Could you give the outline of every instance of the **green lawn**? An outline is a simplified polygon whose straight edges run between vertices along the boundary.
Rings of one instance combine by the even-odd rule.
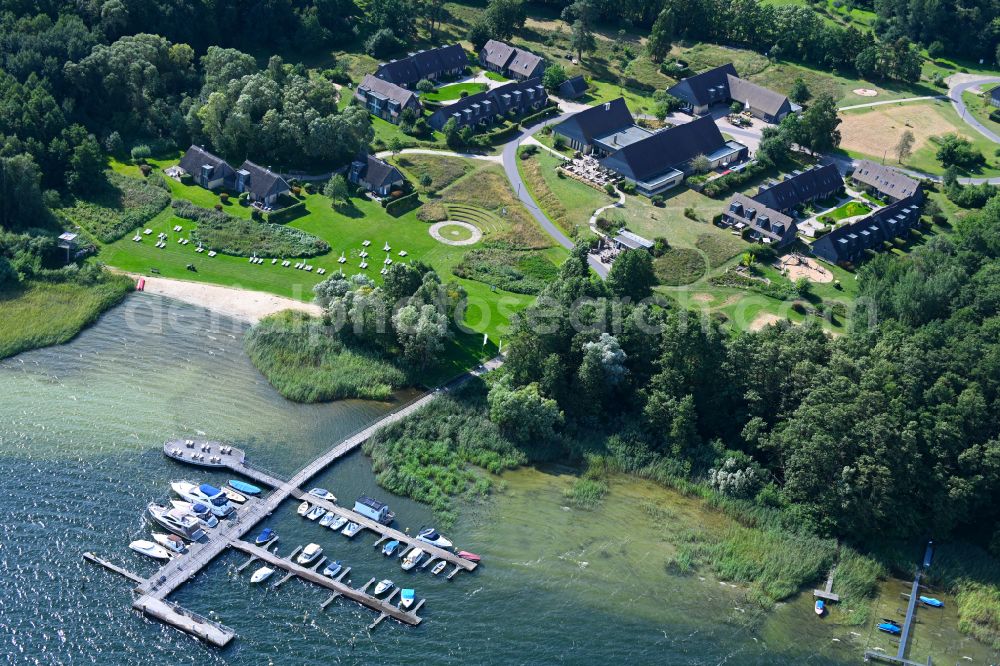
[[[319,193],[304,197],[308,214],[287,224],[328,241],[332,248],[331,253],[307,260],[314,268],[312,273],[271,264],[270,257],[262,265],[250,264],[247,259],[220,255],[213,258],[195,252],[195,244],[179,245],[178,238],[187,237],[195,222],[176,218],[168,208],[147,225],[154,233],[137,243],[131,240],[131,236],[101,247],[98,259],[122,270],[149,275],[154,268],[164,277],[194,280],[269,292],[306,301],[311,300],[313,286],[324,278],[314,269],[325,268],[329,275],[342,269],[346,275],[362,272],[379,282],[386,241],[392,247],[391,258],[395,261],[416,259],[428,263],[446,280],[453,278],[451,270],[468,250],[480,246],[452,247],[438,242],[428,234],[428,224],[417,219],[414,210],[395,219],[376,203],[366,199],[354,199],[349,210],[334,209],[328,199]],[[494,341],[499,340],[511,314],[529,304],[533,297],[492,290],[485,284],[469,280],[458,280],[469,294],[470,306],[466,321],[472,329],[488,333]],[[508,220],[497,219],[495,228],[484,229],[484,241],[526,232],[517,225],[534,223],[525,212]],[[174,196],[208,206],[218,201],[217,195],[196,186],[186,186],[169,179]],[[368,269],[364,271],[359,267],[363,240],[370,240]],[[462,178],[475,178],[493,166],[470,162],[470,173]],[[160,231],[168,234],[168,243],[165,249],[154,248],[155,238]],[[226,212],[249,215],[248,210],[233,204]],[[552,260],[560,264],[566,255],[557,251]],[[116,169],[128,173],[134,168],[119,164]],[[348,261],[342,265],[337,262],[343,252]],[[177,234],[172,230],[176,224],[185,230]],[[409,255],[404,259],[397,254],[403,249]],[[187,269],[188,263],[196,268],[195,273]],[[295,257],[278,257],[295,262]],[[492,182],[494,173],[489,172],[488,181]]]
[[[458,83],[443,86],[432,92],[419,94],[423,101],[440,102],[456,100],[462,97],[485,91],[487,88],[486,84],[480,83]]]
[[[982,124],[995,133],[1000,134],[1000,123],[989,118],[989,114],[998,109],[989,103],[989,95],[987,91],[980,95],[967,91],[963,93],[963,100],[969,113]],[[984,86],[984,90],[994,87],[992,86]]]
[[[489,70],[484,70],[483,75],[487,78],[494,81],[501,82],[507,82],[511,80],[497,72]]]
[[[124,276],[108,275],[96,285],[83,285],[70,282],[64,283],[30,282],[0,291],[0,359],[28,350],[67,342],[98,318],[102,313],[119,302],[134,286],[132,280]]]
[[[589,235],[589,219],[598,208],[612,203],[616,200],[605,193],[569,177],[560,177],[555,168],[563,161],[543,149],[527,160],[519,160],[519,170],[533,197],[549,218],[556,222],[570,237],[576,237],[581,234]]]
[[[824,218],[828,217],[835,221],[839,221],[844,219],[861,215],[871,212],[871,208],[867,205],[863,203],[855,201],[851,201],[842,205],[830,212],[825,214]]]

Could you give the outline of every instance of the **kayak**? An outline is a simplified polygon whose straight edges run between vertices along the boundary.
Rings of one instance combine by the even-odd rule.
[[[262,489],[252,484],[237,480],[229,480],[229,486],[242,493],[250,495],[256,495],[261,493]]]

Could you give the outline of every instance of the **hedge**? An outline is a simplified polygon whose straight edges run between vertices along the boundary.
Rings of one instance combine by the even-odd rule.
[[[705,195],[712,198],[719,198],[741,187],[754,178],[767,171],[771,167],[764,165],[761,161],[756,161],[739,171],[734,171],[726,175],[709,182],[705,183],[701,191]]]
[[[275,224],[282,224],[297,218],[307,213],[304,200],[282,209],[270,212],[265,214],[265,220],[270,223]]]
[[[268,257],[310,257],[330,252],[330,245],[323,240],[301,230],[270,223],[260,223],[232,216],[222,211],[202,208],[182,200],[176,200],[171,204],[176,216],[197,222],[197,226],[192,232],[192,239],[203,242],[208,249],[235,256],[250,256],[255,255]]]
[[[520,126],[526,128],[544,119],[558,114],[559,110],[558,106],[554,105],[550,105],[540,111],[521,119]]]
[[[521,132],[520,126],[515,124],[507,127],[491,131],[481,135],[490,144],[500,141],[505,141],[512,138]]]
[[[394,217],[398,217],[415,208],[421,205],[417,191],[408,195],[388,201],[385,206],[386,213]]]

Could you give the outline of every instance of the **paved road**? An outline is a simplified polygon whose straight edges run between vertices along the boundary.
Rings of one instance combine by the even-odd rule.
[[[983,77],[958,83],[950,88],[948,96],[960,117],[977,131],[991,141],[1000,144],[1000,136],[999,136],[981,123],[969,112],[962,98],[962,94],[971,88],[977,87],[986,84],[1000,82],[1000,77]]]
[[[934,95],[932,96],[922,96],[889,100],[884,100],[841,107],[838,108],[838,111],[843,111],[894,104],[922,101],[940,99],[946,99],[947,95]]]
[[[522,141],[531,136],[546,124],[559,122],[572,115],[567,113],[547,120],[522,131],[519,135],[505,145],[502,156],[504,171],[519,199],[548,234],[562,246],[567,249],[572,249],[574,242],[563,233],[541,210],[531,195],[518,170],[518,162],[517,150]],[[607,277],[608,269],[591,256],[589,260],[590,266],[602,279]]]

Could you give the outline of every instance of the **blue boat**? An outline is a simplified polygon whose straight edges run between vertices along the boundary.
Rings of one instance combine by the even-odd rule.
[[[895,635],[899,635],[901,633],[901,629],[899,625],[893,622],[889,621],[884,621],[877,624],[877,627],[879,630],[889,634]]]
[[[412,589],[402,589],[399,606],[402,610],[408,610],[413,604],[415,600],[415,591]]]
[[[261,493],[262,489],[254,485],[238,480],[229,480],[229,485],[233,488],[243,493],[250,495],[256,495]]]
[[[820,616],[824,615],[825,609],[825,602],[822,600],[816,600],[814,607],[815,613]]]
[[[275,532],[270,528],[264,528],[262,532],[255,538],[255,544],[259,546],[264,544],[276,537]]]
[[[323,571],[323,574],[329,577],[335,577],[342,569],[342,562],[339,560],[332,562],[328,564]]]
[[[943,607],[944,603],[938,599],[925,596],[920,596],[919,601],[929,606],[939,608]]]
[[[387,543],[383,546],[382,551],[383,555],[387,556],[391,556],[396,550],[399,546],[399,540],[392,540]]]

